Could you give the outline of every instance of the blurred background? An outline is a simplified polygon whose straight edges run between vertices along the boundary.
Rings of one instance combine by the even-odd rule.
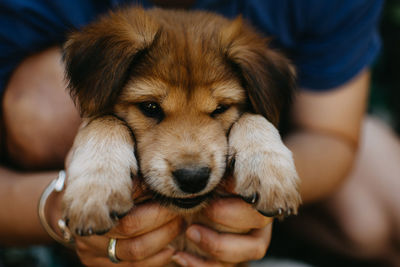
[[[370,100],[369,112],[382,118],[391,125],[392,125],[398,134],[400,134],[400,0],[386,0],[381,19],[381,25],[382,49],[380,55],[373,68],[372,90]]]
[[[372,67],[372,78],[371,91],[369,100],[368,113],[378,117],[390,125],[400,137],[400,0],[386,0],[383,11],[381,15],[380,31],[382,42],[382,47],[379,56]],[[359,260],[348,258],[303,239],[298,241],[295,236],[288,234],[284,223],[281,227],[278,223],[277,232],[280,234],[273,236],[271,249],[267,252],[278,258],[287,258],[314,266],[331,267],[386,267],[382,263],[372,262],[360,262]],[[281,250],[282,246],[286,248],[286,252]],[[293,265],[278,265],[288,267]],[[398,252],[400,256],[400,247],[398,247]]]

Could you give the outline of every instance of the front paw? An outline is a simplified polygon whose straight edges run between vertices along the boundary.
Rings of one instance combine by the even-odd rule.
[[[298,207],[301,203],[301,199],[298,188],[299,182],[299,178],[297,174],[291,152],[282,142],[278,132],[275,127],[264,118],[258,115],[245,114],[232,128],[230,133],[229,140],[230,159],[232,163],[234,183],[234,190],[238,194],[246,201],[254,205],[257,210],[264,215],[270,217],[284,217],[293,214],[297,214]]]
[[[63,216],[70,230],[74,233],[81,236],[96,234],[103,234],[109,231],[117,223],[119,218],[121,218],[129,212],[133,205],[132,194],[132,183],[127,181],[115,184],[111,182],[107,183],[96,183],[96,181],[112,180],[113,176],[109,176],[105,173],[98,173],[97,175],[91,174],[84,174],[91,176],[69,184],[66,189],[63,199],[64,212]]]
[[[294,167],[293,161],[290,155],[281,154],[265,150],[263,151],[254,151],[250,152],[238,151],[235,155],[235,164],[233,174],[235,184],[234,191],[238,194],[247,202],[255,206],[258,211],[264,215],[270,217],[282,217],[297,213],[297,209],[301,202],[300,195],[298,191],[298,176]]]
[[[104,116],[91,121],[80,129],[74,143],[73,151],[67,173],[66,190],[63,199],[64,218],[72,232],[81,235],[99,234],[107,232],[117,223],[118,219],[128,213],[133,205],[132,195],[133,191],[133,184],[131,176],[135,176],[137,171],[137,163],[134,154],[134,145],[129,130],[120,120],[111,116]]]

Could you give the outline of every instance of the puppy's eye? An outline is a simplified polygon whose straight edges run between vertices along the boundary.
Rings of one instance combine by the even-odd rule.
[[[218,105],[216,109],[211,113],[211,117],[214,117],[225,112],[225,111],[229,109],[230,106],[226,105]]]
[[[155,102],[143,102],[138,104],[139,108],[141,111],[145,116],[158,119],[159,121],[162,120],[162,119],[164,115],[163,111],[159,104]]]

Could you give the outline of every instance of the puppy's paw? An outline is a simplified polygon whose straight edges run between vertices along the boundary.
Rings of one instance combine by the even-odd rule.
[[[257,210],[264,215],[270,217],[282,217],[297,213],[298,207],[302,201],[298,189],[299,179],[295,167],[291,152],[282,142],[277,129],[262,116],[250,114],[244,114],[232,128],[229,137],[229,149],[230,159],[232,163],[234,183],[234,190],[238,194],[246,201],[254,205]]]
[[[68,185],[63,199],[64,211],[63,215],[67,223],[70,230],[74,233],[81,236],[95,234],[103,234],[109,231],[118,221],[118,219],[127,214],[132,207],[133,203],[131,195],[131,184],[128,183],[124,186],[115,186],[110,183],[107,185],[98,185],[95,183],[74,183]],[[88,174],[92,177],[86,179],[109,179],[109,177],[99,176]]]
[[[126,126],[116,118],[110,116],[96,119],[80,129],[75,141],[71,161],[67,170],[67,177],[66,190],[63,199],[64,217],[71,231],[79,235],[103,234],[112,228],[120,218],[129,212],[133,205],[132,194],[132,175],[136,175],[137,165],[134,153],[133,141]]]

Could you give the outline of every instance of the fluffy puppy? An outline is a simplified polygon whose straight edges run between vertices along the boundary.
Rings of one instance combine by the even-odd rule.
[[[64,48],[67,76],[71,93],[85,122],[77,135],[68,174],[67,186],[63,201],[64,213],[71,230],[81,235],[106,232],[133,207],[133,196],[145,188],[154,197],[183,215],[188,220],[204,221],[195,213],[224,188],[252,203],[257,210],[268,216],[283,216],[296,212],[301,200],[298,191],[298,179],[291,153],[283,144],[276,128],[281,108],[289,102],[295,83],[295,77],[288,60],[268,47],[268,42],[238,18],[232,21],[215,14],[196,11],[192,12],[156,9],[129,8],[113,12],[71,35]],[[180,241],[181,247],[187,247],[186,241]]]

